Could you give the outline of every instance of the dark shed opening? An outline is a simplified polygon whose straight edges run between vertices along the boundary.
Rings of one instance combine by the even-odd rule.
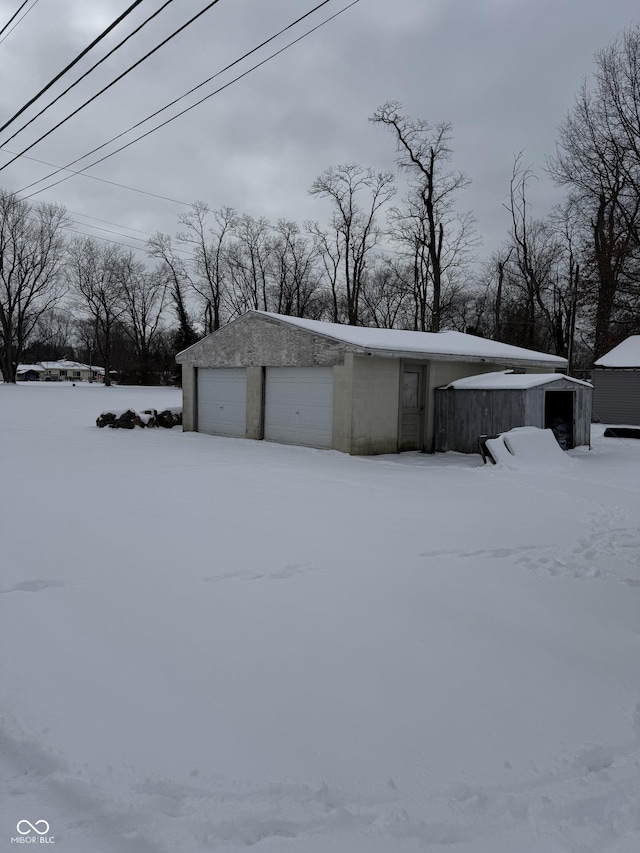
[[[545,393],[545,428],[552,430],[561,448],[567,450],[574,447],[574,406],[575,396],[572,391],[548,390]]]

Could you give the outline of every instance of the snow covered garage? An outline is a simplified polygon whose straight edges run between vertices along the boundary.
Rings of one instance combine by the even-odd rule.
[[[435,451],[452,450],[469,453],[478,451],[478,438],[482,435],[496,435],[516,427],[531,426],[552,430],[563,449],[590,444],[590,431],[593,388],[590,383],[553,373],[530,373],[497,372],[472,376],[454,381],[435,391]]]
[[[593,375],[594,395],[594,418],[602,423],[620,425],[640,425],[640,335],[632,335],[595,362]]]
[[[429,333],[345,326],[251,310],[177,355],[183,374],[183,430],[334,449],[359,456],[410,450],[433,451],[435,434],[435,389],[464,376],[509,369],[549,373],[566,367],[565,359],[456,332]]]

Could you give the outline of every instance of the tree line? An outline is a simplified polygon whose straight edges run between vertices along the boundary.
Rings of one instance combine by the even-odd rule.
[[[447,327],[567,357],[572,371],[583,369],[629,334],[640,332],[640,26],[630,28],[595,56],[595,72],[584,82],[559,131],[555,150],[549,157],[545,169],[565,191],[564,201],[546,218],[536,218],[528,201],[533,174],[522,153],[515,155],[506,201],[510,225],[502,246],[483,262],[478,260],[479,241],[472,212],[459,210],[459,198],[471,181],[465,173],[452,169],[453,127],[448,123],[435,124],[405,115],[400,102],[386,102],[369,120],[385,129],[395,145],[397,171],[405,177],[403,197],[399,198],[395,174],[352,163],[329,167],[311,184],[310,195],[329,201],[331,213],[328,223],[279,220],[275,223],[226,207],[215,209],[199,200],[180,216],[176,234],[157,233],[149,241],[144,261],[133,251],[89,237],[64,237],[68,222],[65,211],[57,205],[33,205],[7,192],[0,193],[0,367],[5,381],[13,382],[18,362],[72,355],[104,365],[107,381],[113,368],[124,382],[153,383],[174,378],[174,353],[250,309],[350,324],[436,332]]]

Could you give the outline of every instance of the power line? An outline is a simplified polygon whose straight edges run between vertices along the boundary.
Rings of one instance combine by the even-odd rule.
[[[29,0],[24,0],[17,10],[3,27],[0,31],[0,37],[4,33],[18,15],[22,9],[26,6]]]
[[[8,143],[46,112],[48,109],[56,103],[110,57],[135,35],[164,10],[168,6],[175,0],[167,0],[162,6],[148,17],[128,35],[115,46],[103,57],[95,63],[83,74],[37,113],[10,136],[5,140],[4,145]]]
[[[61,229],[66,231],[93,239],[95,239],[121,246],[137,252],[146,250],[143,246],[133,246],[118,240],[115,240],[96,234],[89,233],[70,226],[77,225],[87,225],[84,223],[79,223],[74,220],[66,220],[70,223],[67,225],[60,225]],[[188,250],[173,246],[173,251],[187,256],[187,260],[196,260],[196,256]],[[129,239],[136,240],[143,243],[149,243],[135,237],[117,232],[111,232],[106,229],[102,229],[109,233]],[[36,221],[32,215],[28,213],[27,218],[31,221]],[[37,201],[33,203],[43,206],[46,203]],[[86,214],[78,214],[83,217]],[[129,226],[119,226],[127,228]],[[89,225],[88,227],[96,227]]]
[[[57,167],[53,163],[26,155],[22,155],[25,159],[45,165],[71,172],[70,177],[77,175],[96,181],[161,200],[187,207],[191,207],[190,203],[134,187],[96,176],[87,174],[81,171],[76,171],[62,167]],[[2,147],[2,150],[9,154],[16,153]],[[22,190],[17,190],[16,194],[22,193]]]
[[[123,223],[117,223],[76,211],[66,208],[67,212],[75,216],[83,217],[94,221],[113,226],[146,235],[148,237],[153,236],[152,232],[147,231],[122,224]],[[92,225],[89,223],[77,223],[79,224],[83,224],[87,227],[98,227]],[[42,202],[34,202],[37,203],[42,204]],[[135,240],[139,238],[131,238]]]
[[[134,246],[104,237],[97,235],[87,233],[73,228],[69,226],[61,226],[62,229],[69,232],[90,238],[121,246],[135,251],[140,251],[142,247],[138,246]]]
[[[113,86],[160,49],[217,4],[221,0],[212,0],[209,4],[156,46],[123,72],[107,85],[59,122],[52,128],[24,149],[11,160],[7,163],[0,167],[0,172],[13,163],[17,159],[47,137],[52,133]],[[136,4],[143,1],[141,0],[136,0]]]
[[[1,45],[32,10],[39,1],[40,0],[35,0],[32,4],[23,14],[16,22],[0,41]],[[24,7],[25,3],[23,3],[18,12]],[[2,30],[6,29],[6,27]]]
[[[353,0],[348,5],[275,52],[225,84],[165,121],[110,153],[80,169],[72,174],[80,174],[117,154],[160,129],[193,109],[215,95],[226,89],[243,78],[276,57],[314,32],[327,24],[358,3],[361,0]],[[24,197],[30,198],[55,186],[69,179],[72,175],[61,179]]]
[[[7,127],[75,65],[97,44],[103,39],[144,0],[136,0],[114,21],[70,63],[61,71],[6,122],[0,128],[0,132],[4,131]]]
[[[20,189],[21,193],[52,177],[104,148],[157,116],[207,84],[247,58],[313,14],[332,0],[323,0],[318,5],[247,52],[208,78],[135,124],[90,151],[43,177]]]

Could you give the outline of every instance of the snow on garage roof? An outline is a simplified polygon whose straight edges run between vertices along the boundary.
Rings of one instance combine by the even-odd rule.
[[[542,374],[536,373],[523,374],[506,371],[499,371],[465,377],[454,381],[443,387],[450,389],[486,390],[505,389],[525,389],[550,383],[562,379],[573,383],[592,388],[591,383],[561,374],[555,373],[546,373]]]
[[[596,367],[617,368],[640,368],[640,335],[632,335],[599,359],[594,362]]]
[[[502,343],[455,331],[444,331],[435,333],[351,326],[293,317],[260,311],[252,311],[248,313],[266,317],[369,350],[390,351],[431,355],[451,356],[459,359],[467,357],[473,360],[486,359],[514,362],[546,363],[560,367],[566,367],[567,359]]]

